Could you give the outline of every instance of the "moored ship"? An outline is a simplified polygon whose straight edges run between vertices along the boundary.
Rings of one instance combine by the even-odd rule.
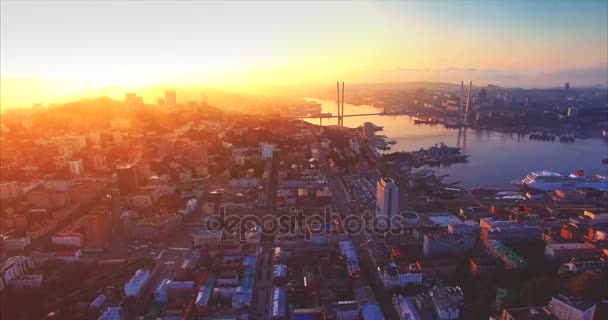
[[[540,191],[552,191],[560,189],[566,189],[593,188],[604,191],[608,191],[608,178],[599,175],[593,176],[585,176],[583,171],[579,170],[576,174],[572,174],[565,176],[555,172],[545,171],[531,172],[522,180],[518,184],[523,187],[533,190]]]

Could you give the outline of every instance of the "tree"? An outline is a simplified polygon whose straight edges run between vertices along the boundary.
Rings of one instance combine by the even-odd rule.
[[[540,278],[535,278],[524,284],[520,291],[520,298],[523,305],[545,305],[549,300],[558,290],[558,285],[556,281],[550,277],[538,277]]]
[[[604,273],[594,270],[590,270],[576,275],[568,281],[564,288],[566,292],[574,296],[585,297],[593,299],[602,299],[606,294],[605,288],[608,284],[608,278],[605,272]]]

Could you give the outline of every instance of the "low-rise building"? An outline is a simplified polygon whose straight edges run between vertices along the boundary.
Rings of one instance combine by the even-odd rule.
[[[150,277],[150,271],[146,269],[140,269],[135,272],[133,277],[124,285],[124,291],[126,296],[133,296],[138,297],[141,291],[147,283]]]
[[[434,258],[432,259],[422,259],[417,261],[417,265],[422,272],[423,279],[428,280],[438,279],[449,277],[457,273],[457,262],[452,258],[444,258],[446,259],[438,258]]]
[[[139,192],[139,193],[125,197],[125,199],[127,203],[130,207],[139,208],[147,208],[153,206],[155,200],[152,194],[151,193],[147,193],[144,191]]]
[[[451,287],[448,286],[444,287],[435,287],[429,290],[429,293],[431,297],[435,314],[438,320],[458,320],[460,316],[460,312],[464,302],[464,296],[460,287]]]
[[[4,182],[0,182],[0,199],[5,200],[12,200],[16,199],[21,196],[22,192],[23,192],[21,187],[17,181],[2,181]]]
[[[451,234],[462,234],[460,235],[472,233],[475,234],[479,234],[481,228],[478,223],[475,222],[471,220],[468,220],[462,223],[450,223],[448,226],[448,232]]]
[[[503,309],[500,320],[559,320],[547,307],[539,306],[533,307],[515,308]]]
[[[89,309],[92,310],[101,311],[101,310],[105,304],[106,306],[107,298],[105,294],[99,294],[89,305]]]
[[[102,314],[98,319],[99,320],[121,320],[123,319],[123,315],[122,308],[118,306],[113,306],[115,307],[108,307]]]
[[[580,299],[564,295],[558,295],[557,297],[553,297],[549,302],[549,308],[553,314],[554,314],[561,320],[590,320],[594,319],[596,304]]]
[[[470,270],[472,275],[481,277],[494,275],[504,270],[504,265],[502,261],[498,258],[494,256],[487,255],[483,256],[470,259]]]
[[[392,261],[387,267],[381,268],[380,273],[381,278],[385,287],[389,288],[404,287],[410,284],[422,284],[422,273],[419,266],[416,264],[410,264],[404,267],[398,267]]]
[[[41,288],[42,286],[43,279],[43,275],[39,274],[25,274],[15,279],[11,280],[9,284],[17,288]]]
[[[56,228],[57,224],[57,220],[51,218],[47,218],[30,226],[26,232],[26,235],[33,240],[35,240],[39,238],[49,234]]]
[[[194,283],[191,281],[180,282],[169,279],[165,279],[160,282],[155,291],[154,294],[155,301],[159,303],[167,303],[168,301],[172,301],[181,300],[180,297],[189,297],[192,293]]]
[[[601,212],[596,210],[585,210],[583,214],[583,215],[589,219],[591,224],[595,224],[604,223],[608,222],[608,212],[604,211],[605,212]]]
[[[270,302],[270,319],[277,320],[282,320],[287,319],[287,296],[285,288],[281,287],[275,287],[272,291]]]
[[[490,240],[496,240],[501,242],[506,245],[514,245],[529,242],[540,241],[542,238],[542,229],[538,226],[522,225],[518,225],[512,222],[502,221],[496,221],[488,228],[484,228],[483,220],[485,224],[491,218],[481,219],[480,223],[482,227],[481,236],[482,243],[486,246],[488,246]]]
[[[245,267],[244,271],[241,275],[239,283],[235,293],[232,297],[232,310],[239,310],[243,308],[249,308],[251,305],[253,299],[254,285],[256,274],[255,268],[256,260],[254,256],[245,256],[242,262]]]
[[[209,276],[199,290],[198,294],[195,300],[195,305],[199,315],[207,315],[208,310],[208,305],[213,293],[213,288],[215,285],[215,279],[213,276]]]
[[[54,245],[63,246],[82,247],[84,243],[84,234],[79,230],[81,226],[69,225],[60,231],[55,234],[51,237],[51,240]]]
[[[575,273],[582,272],[593,269],[599,269],[608,268],[608,261],[606,258],[598,256],[587,258],[574,258],[567,262],[562,265],[562,270],[564,270]]]
[[[231,187],[238,188],[244,188],[259,187],[262,183],[262,182],[261,178],[257,177],[246,177],[242,178],[236,178],[230,179],[229,184]]]
[[[426,233],[423,238],[423,256],[428,257],[446,255],[455,255],[474,248],[476,240],[474,233],[470,232],[460,234],[454,233],[449,233],[444,230]]]
[[[2,239],[2,246],[4,250],[9,251],[19,251],[24,250],[31,245],[31,240],[29,237],[25,236],[17,237],[8,236]]]
[[[358,262],[358,256],[354,247],[352,241],[340,241],[340,248],[342,256],[344,256],[346,260],[347,268],[349,275],[354,278],[358,277],[360,272],[360,268]]]
[[[374,293],[370,286],[364,286],[356,289],[355,292],[357,303],[359,304],[361,315],[360,319],[367,320],[378,320],[383,319],[382,313],[378,304]]]
[[[31,264],[28,257],[22,256],[14,256],[7,259],[0,267],[0,292],[4,289],[9,285],[12,280],[17,279],[27,274],[31,267]]]
[[[264,160],[268,160],[273,158],[273,153],[274,145],[266,142],[260,142],[261,159]]]
[[[84,163],[82,159],[76,159],[74,160],[69,160],[68,163],[69,170],[72,175],[77,176],[84,174]]]
[[[460,209],[460,215],[467,218],[468,219],[478,219],[490,217],[491,214],[488,208],[484,207],[469,207],[465,209]]]
[[[219,244],[222,240],[223,234],[223,230],[212,230],[204,229],[200,231],[192,234],[193,239],[192,240],[194,246],[199,246],[211,244]]]
[[[361,306],[361,316],[362,320],[380,320],[384,319],[382,312],[378,303],[368,303]]]
[[[558,243],[554,244],[547,244],[545,247],[545,257],[547,260],[556,261],[562,262],[571,260],[573,258],[585,258],[592,257],[596,255],[596,249],[584,243]]]
[[[338,301],[329,305],[325,310],[325,318],[328,319],[334,318],[337,320],[357,320],[359,315],[359,306],[356,300],[345,300],[341,301]]]
[[[400,295],[394,295],[393,298],[393,303],[398,319],[399,320],[421,320],[422,318],[415,306],[408,298]]]
[[[61,251],[55,252],[48,258],[51,260],[56,260],[61,261],[67,263],[73,263],[78,262],[80,258],[82,255],[82,250],[80,249],[73,249],[75,250]]]
[[[142,219],[136,223],[132,236],[137,239],[148,240],[165,238],[170,234],[178,230],[181,226],[182,217],[176,214],[172,214]]]
[[[273,267],[272,279],[275,284],[280,284],[284,282],[286,275],[287,277],[287,266],[284,264],[275,264]]]
[[[515,253],[511,248],[496,240],[490,240],[489,242],[488,249],[492,254],[503,261],[506,269],[516,269],[525,267],[527,264],[524,258]]]

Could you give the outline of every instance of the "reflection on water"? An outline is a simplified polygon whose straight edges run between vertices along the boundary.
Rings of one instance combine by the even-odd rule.
[[[462,153],[466,154],[466,136],[468,129],[466,128],[459,128],[458,131],[457,147],[462,148]],[[461,141],[462,139],[462,143],[461,145]]]
[[[356,127],[367,121],[384,127],[384,131],[379,133],[397,141],[391,151],[410,151],[428,147],[443,142],[449,146],[460,146],[464,153],[470,155],[468,163],[459,163],[435,168],[438,174],[450,174],[444,180],[445,182],[460,181],[462,187],[507,188],[514,188],[510,181],[523,178],[529,171],[548,170],[569,174],[581,169],[590,175],[595,174],[608,175],[608,165],[603,165],[601,159],[608,157],[608,145],[603,139],[578,139],[573,143],[550,142],[533,140],[524,135],[467,129],[447,129],[440,125],[415,125],[412,117],[404,116],[368,116],[366,117],[346,117],[343,124],[348,127]],[[345,115],[352,114],[379,112],[371,106],[356,106],[345,104]],[[335,101],[315,100],[323,105],[323,112],[335,112]],[[337,119],[323,119],[323,125],[337,125]],[[318,124],[318,119],[309,119],[311,123]]]

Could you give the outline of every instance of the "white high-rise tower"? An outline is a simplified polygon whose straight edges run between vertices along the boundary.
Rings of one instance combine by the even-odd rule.
[[[377,215],[383,215],[390,219],[392,217],[397,215],[399,211],[398,204],[399,193],[399,189],[391,178],[381,178],[377,184],[377,189],[376,210]]]

